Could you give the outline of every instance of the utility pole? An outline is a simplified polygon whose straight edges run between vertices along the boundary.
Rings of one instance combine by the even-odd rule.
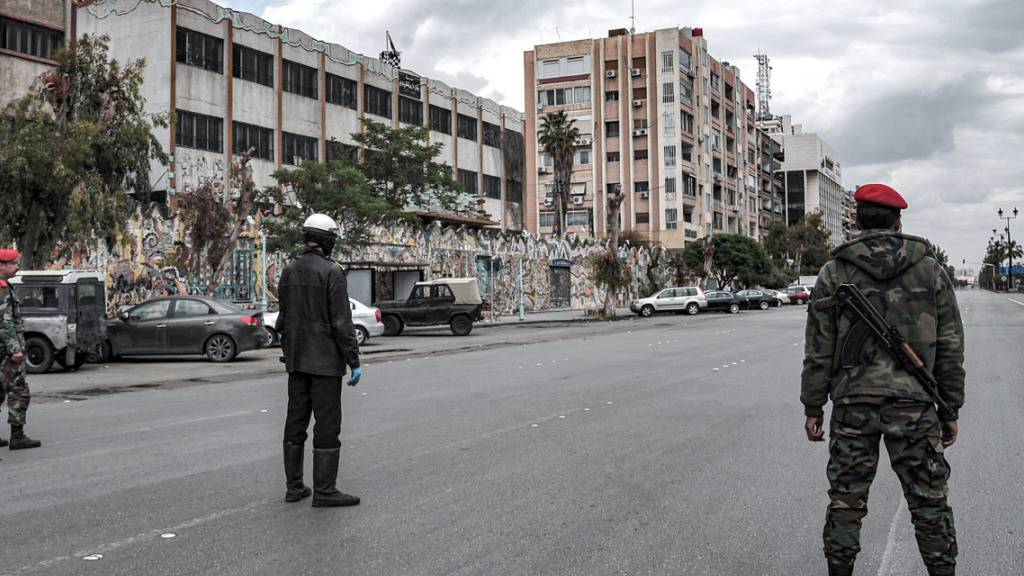
[[[1005,227],[1007,242],[1007,251],[1009,260],[1008,273],[1008,284],[1010,292],[1014,290],[1013,271],[1013,253],[1014,247],[1011,236],[1010,225],[1010,220],[1016,219],[1018,215],[1018,210],[1015,206],[1013,210],[1013,216],[1004,216],[1004,211],[1000,208],[998,211],[999,218],[1006,221],[1006,227]]]

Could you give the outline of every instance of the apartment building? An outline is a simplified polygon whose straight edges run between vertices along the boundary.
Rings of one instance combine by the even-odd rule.
[[[762,129],[773,137],[781,140],[785,153],[782,169],[784,176],[784,210],[788,224],[795,224],[806,215],[815,212],[822,212],[825,228],[830,231],[832,247],[838,246],[847,240],[844,226],[847,216],[846,197],[849,193],[843,188],[840,159],[837,152],[815,133],[804,133],[801,124],[794,125],[790,115],[784,115],[761,123]]]
[[[552,209],[553,163],[537,142],[544,115],[564,110],[580,131],[571,183],[566,231],[603,239],[608,232],[607,197],[620,186],[626,193],[621,212],[621,227],[673,251],[681,250],[686,243],[721,231],[759,237],[761,222],[773,210],[770,197],[762,197],[759,189],[763,182],[771,182],[771,162],[763,163],[755,117],[756,98],[753,91],[739,79],[739,68],[711,57],[701,28],[672,28],[634,35],[623,29],[609,31],[608,37],[539,45],[524,54],[524,87],[527,101],[525,129],[526,151],[526,229],[549,234],[556,217]],[[768,158],[774,154],[769,144]]]
[[[324,161],[359,150],[351,135],[362,130],[363,118],[397,127],[411,125],[428,127],[430,140],[444,145],[440,161],[451,166],[464,194],[459,212],[422,211],[426,218],[468,225],[520,229],[522,220],[522,148],[523,114],[516,110],[330,42],[203,0],[181,0],[171,3],[143,0],[128,6],[113,0],[99,0],[77,10],[77,34],[110,34],[112,56],[120,60],[146,58],[144,93],[151,113],[175,111],[175,124],[155,134],[173,159],[169,169],[154,163],[152,177],[155,188],[171,195],[208,177],[222,175],[236,153],[255,148],[252,166],[257,186],[274,185],[271,174],[279,168],[309,160]]]
[[[28,93],[33,83],[40,75],[54,67],[55,63],[53,59],[55,51],[64,45],[66,35],[70,33],[73,38],[74,25],[73,14],[65,0],[3,0],[0,4],[0,109]]]

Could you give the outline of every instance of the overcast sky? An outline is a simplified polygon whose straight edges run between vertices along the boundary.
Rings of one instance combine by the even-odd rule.
[[[787,113],[808,132],[816,132],[840,153],[845,188],[869,182],[886,182],[902,192],[911,206],[904,214],[904,231],[925,236],[950,253],[950,262],[960,269],[962,259],[980,261],[992,229],[1004,227],[995,211],[1024,205],[1024,0],[992,0],[722,1],[636,0],[636,31],[685,26],[703,27],[712,56],[740,66],[744,82],[753,88],[757,74],[753,55],[760,47],[773,62],[771,111],[777,114]],[[630,27],[629,0],[514,0],[222,0],[225,4],[371,56],[383,50],[386,29],[402,53],[402,66],[521,110],[524,102],[523,52],[540,43],[605,36],[610,28]],[[1024,241],[1024,216],[1014,223],[1017,237]]]

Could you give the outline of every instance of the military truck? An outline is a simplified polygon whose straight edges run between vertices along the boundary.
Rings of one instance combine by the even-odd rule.
[[[481,308],[483,303],[476,278],[444,278],[415,284],[407,300],[378,302],[374,304],[381,312],[386,336],[398,336],[406,326],[426,326],[448,324],[452,333],[458,336],[463,336],[471,333],[474,321],[482,320]]]
[[[78,270],[22,271],[9,280],[18,299],[24,320],[26,347],[25,352],[26,370],[31,373],[46,373],[55,362],[66,369],[77,369],[85,363],[90,349],[105,342],[106,334],[106,300],[103,274],[99,272]]]

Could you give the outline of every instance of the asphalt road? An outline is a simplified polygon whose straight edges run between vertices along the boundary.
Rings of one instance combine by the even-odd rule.
[[[361,507],[329,510],[284,503],[280,443],[285,397],[283,376],[276,373],[241,381],[165,387],[67,402],[52,399],[31,407],[28,431],[45,441],[43,449],[0,453],[0,574],[149,575],[207,574],[484,575],[823,575],[820,536],[826,501],[825,446],[805,441],[798,397],[803,311],[788,307],[782,310],[511,330],[504,345],[371,361],[361,385],[345,389],[341,488],[364,498]],[[961,575],[1024,574],[1024,492],[1020,488],[1024,459],[1022,360],[1024,299],[966,290],[960,294],[968,336],[968,403],[962,413],[960,442],[947,453],[953,469],[951,499],[960,536]],[[864,531],[858,574],[924,575],[897,481],[883,458]]]

